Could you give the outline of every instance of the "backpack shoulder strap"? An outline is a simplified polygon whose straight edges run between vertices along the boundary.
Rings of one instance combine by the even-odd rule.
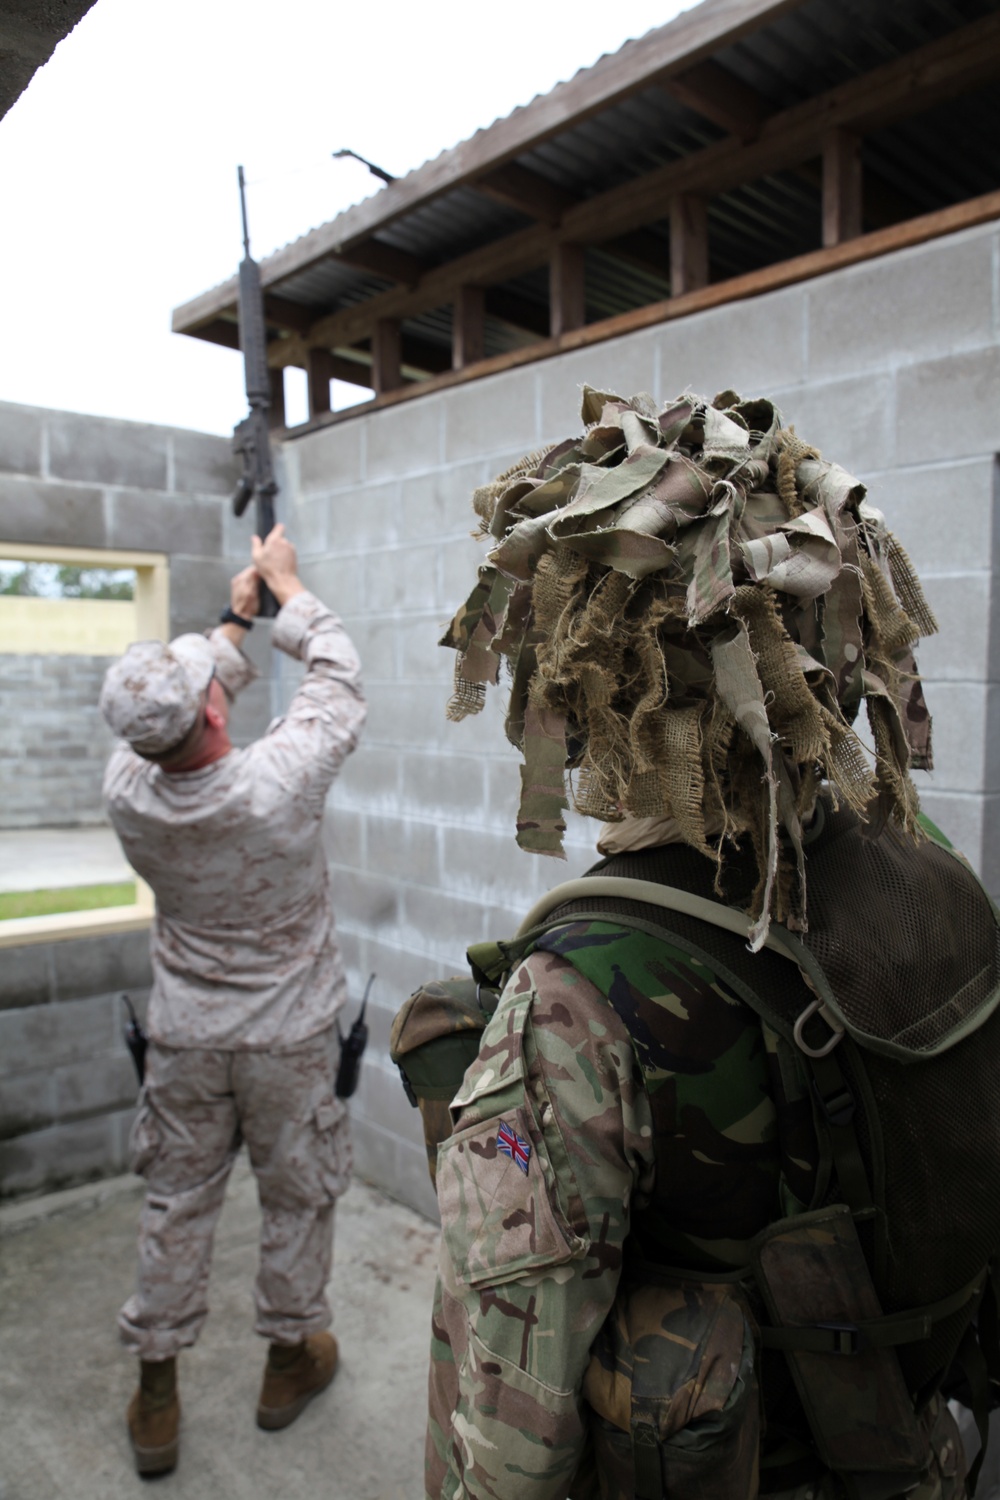
[[[628,899],[689,915],[748,939],[754,924],[748,913],[679,888],[639,879],[606,875],[594,875],[565,882],[546,892],[530,910],[518,930],[517,937],[521,937],[544,922],[549,914],[566,903],[584,898],[614,897]],[[799,959],[773,923],[765,945],[798,964]]]

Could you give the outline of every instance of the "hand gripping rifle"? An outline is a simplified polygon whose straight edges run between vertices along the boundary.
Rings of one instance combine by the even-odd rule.
[[[243,166],[238,166],[238,173],[243,231],[244,257],[240,265],[238,302],[240,347],[244,357],[246,393],[250,408],[249,414],[233,429],[233,452],[243,460],[243,473],[233,497],[233,508],[236,516],[241,517],[252,498],[256,501],[256,532],[264,541],[275,524],[274,501],[278,488],[273,471],[269,432],[270,383],[266,352],[266,333],[259,267],[250,255]],[[265,584],[261,581],[258,616],[273,617],[278,613],[278,602]]]

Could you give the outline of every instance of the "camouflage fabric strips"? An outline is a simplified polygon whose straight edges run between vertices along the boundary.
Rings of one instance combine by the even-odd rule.
[[[730,390],[710,400],[688,393],[660,408],[645,394],[627,398],[583,388],[583,434],[528,456],[475,494],[474,504],[491,547],[475,587],[440,643],[458,651],[450,719],[480,711],[505,657],[512,681],[506,734],[524,755],[517,843],[533,852],[561,855],[567,805],[597,818],[676,817],[689,843],[722,859],[727,838],[750,835],[759,860],[753,947],[761,945],[772,918],[805,931],[806,903],[800,828],[823,778],[863,817],[877,796],[880,814],[915,835],[918,803],[908,768],[931,766],[930,723],[912,655],[913,642],[937,628],[908,560],[856,479],[800,441],[768,400],[744,401]],[[864,700],[877,753],[872,772],[852,721]]]

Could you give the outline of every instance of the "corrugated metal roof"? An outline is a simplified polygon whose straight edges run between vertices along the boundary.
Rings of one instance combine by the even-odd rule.
[[[819,96],[997,11],[996,0],[805,0],[774,4],[759,27],[714,50],[713,60],[776,112]],[[601,110],[536,133],[529,146],[508,160],[564,197],[583,202],[726,139],[727,131],[673,96],[661,76],[630,94],[622,88]],[[866,228],[876,228],[1000,188],[1000,117],[993,90],[984,88],[867,133],[862,146],[866,185]],[[719,281],[817,249],[821,241],[821,180],[818,161],[775,172],[711,197],[708,206],[711,278]],[[368,201],[366,216],[375,227],[374,243],[404,251],[426,267],[438,266],[521,231],[537,221],[464,182],[423,196],[379,225],[380,199],[388,211],[401,200],[394,184]],[[263,272],[271,291],[314,310],[316,317],[363,302],[394,283],[336,259],[332,253],[304,264],[319,240],[343,244],[355,209],[266,261]],[[662,218],[643,226],[641,254],[632,243],[588,245],[585,258],[587,319],[592,322],[669,295],[669,239],[666,202]],[[404,318],[403,335],[443,349],[451,342],[451,311],[447,306]],[[549,276],[543,268],[510,276],[496,289],[546,314]],[[503,352],[530,337],[488,307],[486,354]],[[516,127],[527,136],[530,112],[548,109],[547,95],[473,138],[473,143]],[[683,18],[690,29],[709,10],[717,29],[725,32],[725,0],[713,0]],[[446,153],[411,176],[447,178],[454,153]],[[626,44],[617,61],[649,48],[659,35],[651,33],[643,42]],[[582,74],[561,90],[582,86]],[[602,79],[616,63],[605,58]],[[271,267],[285,273],[268,282]]]

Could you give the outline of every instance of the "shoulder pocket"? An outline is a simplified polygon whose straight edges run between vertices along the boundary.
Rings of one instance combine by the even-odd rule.
[[[542,1128],[524,1086],[523,1033],[530,1007],[530,997],[502,1006],[486,1029],[478,1060],[469,1070],[451,1109],[456,1116],[467,1110],[477,1118],[443,1142],[438,1153],[437,1182],[443,1237],[458,1285],[500,1285],[527,1272],[558,1266],[585,1253],[586,1243],[572,1229],[561,1206],[558,1187]]]

